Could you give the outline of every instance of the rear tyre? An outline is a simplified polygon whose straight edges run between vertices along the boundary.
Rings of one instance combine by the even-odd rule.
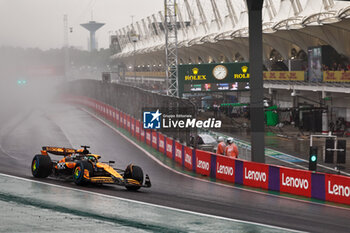
[[[32,173],[33,176],[37,178],[45,178],[49,176],[51,174],[53,165],[51,159],[48,155],[44,155],[38,154],[39,155],[35,155],[32,161],[31,169]]]
[[[143,172],[141,168],[141,167],[131,164],[130,165],[129,164],[125,170],[124,175],[124,179],[132,179],[137,181],[141,184],[139,185],[131,185],[133,184],[126,185],[126,188],[129,190],[135,190],[133,191],[140,189],[143,182],[144,177]]]
[[[84,171],[85,169],[89,171],[89,176],[90,178],[93,174],[93,167],[91,163],[86,161],[78,161],[73,171],[73,179],[75,183],[75,184],[80,185],[85,185],[87,184],[89,180],[84,177]]]

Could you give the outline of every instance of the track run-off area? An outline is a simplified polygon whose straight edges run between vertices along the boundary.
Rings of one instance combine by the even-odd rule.
[[[58,232],[66,230],[67,226],[75,232],[80,231],[86,231],[87,227],[92,232],[171,232],[284,232],[298,232],[278,227],[221,217],[183,210],[141,202],[99,193],[47,183],[29,179],[0,174],[0,202],[3,207],[1,218],[3,222],[0,227],[1,231],[8,232],[24,232],[28,230],[38,232],[49,231]],[[17,224],[20,218],[21,224]],[[59,221],[59,225],[54,223]]]

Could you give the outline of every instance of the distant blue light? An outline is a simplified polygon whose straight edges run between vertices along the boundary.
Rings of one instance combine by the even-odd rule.
[[[314,162],[317,160],[317,156],[316,155],[312,155],[311,157],[311,161]]]
[[[28,82],[25,80],[17,80],[17,84],[20,85],[24,85]]]

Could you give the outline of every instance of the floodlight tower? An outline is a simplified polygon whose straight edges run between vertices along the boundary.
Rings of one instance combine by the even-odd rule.
[[[95,36],[95,32],[105,24],[103,23],[98,23],[95,21],[88,21],[90,22],[83,24],[79,24],[90,32],[90,51],[92,51],[96,49],[96,43]]]
[[[177,97],[178,95],[178,53],[177,48],[178,50],[177,31],[177,14],[176,16],[177,7],[176,0],[165,0],[165,30],[166,46],[165,50],[166,54],[166,67],[167,89],[167,94],[170,96]]]

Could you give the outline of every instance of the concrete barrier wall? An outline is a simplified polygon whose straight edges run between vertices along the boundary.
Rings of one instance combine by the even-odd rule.
[[[327,201],[340,203],[350,205],[350,177],[312,172],[308,171],[252,162],[239,159],[235,159],[209,152],[198,150],[188,147],[157,131],[143,129],[142,122],[123,112],[99,101],[86,97],[71,96],[63,98],[65,101],[71,103],[90,108],[97,114],[105,118],[117,127],[122,128],[129,132],[131,136],[155,149],[184,167],[197,173],[228,182],[269,190],[297,195]]]

